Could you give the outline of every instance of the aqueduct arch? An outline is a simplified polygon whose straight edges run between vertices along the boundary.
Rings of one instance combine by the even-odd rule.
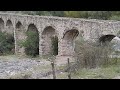
[[[28,44],[29,45],[25,48],[25,52],[28,56],[30,53],[28,52],[33,51],[34,52],[34,56],[39,55],[39,33],[37,27],[33,24],[29,24],[26,34],[27,36],[26,40]],[[33,46],[34,45],[36,46]]]
[[[43,52],[42,52],[42,55],[50,55],[53,54],[54,51],[52,50],[52,39],[54,39],[54,37],[57,37],[57,40],[58,40],[58,36],[57,36],[56,30],[52,26],[47,26],[43,31],[42,33],[42,38],[41,39],[42,39],[42,50]],[[57,50],[57,53],[58,53],[58,50]],[[57,42],[58,42],[58,41]],[[57,46],[58,47],[58,46]]]
[[[102,44],[104,43],[109,42],[115,37],[117,36],[110,34],[106,34],[108,35],[104,35],[99,38],[99,42]]]
[[[3,32],[4,30],[4,22],[2,18],[0,18],[0,31]]]
[[[11,20],[7,20],[6,24],[6,28],[5,32],[9,34],[8,35],[11,37],[9,39],[11,44],[13,44],[14,46],[11,51],[14,53],[15,53],[15,43],[14,31],[13,22],[12,24]]]
[[[6,25],[6,30],[7,28],[6,32],[13,35],[14,33],[14,28],[12,23],[11,20],[7,20]]]
[[[19,21],[18,21],[15,27],[16,30],[15,31],[16,36],[15,34],[16,41],[15,39],[16,43],[16,54],[20,54],[23,55],[25,51],[24,52],[24,47],[21,46],[21,42],[25,39],[25,31],[23,26],[21,22]]]
[[[74,52],[75,46],[75,42],[74,42],[76,37],[78,36],[79,32],[77,29],[72,29],[67,31],[66,31],[63,36],[62,45],[62,56],[74,56],[75,50]]]

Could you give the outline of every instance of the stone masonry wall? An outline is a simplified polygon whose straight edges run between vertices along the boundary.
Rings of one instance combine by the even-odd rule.
[[[7,21],[10,20],[13,26],[11,26],[13,31],[15,40],[15,50],[16,54],[24,54],[24,48],[19,46],[19,44],[18,44],[20,40],[25,40],[26,38],[25,33],[28,29],[28,27],[30,24],[34,24],[37,29],[39,33],[39,54],[42,55],[46,54],[50,51],[49,48],[51,46],[49,42],[50,41],[49,38],[50,37],[49,34],[52,35],[55,34],[50,32],[49,33],[49,29],[47,32],[48,32],[45,37],[48,39],[45,39],[43,34],[44,31],[46,27],[51,27],[56,31],[54,31],[58,38],[58,55],[63,56],[65,55],[65,53],[69,55],[72,55],[74,51],[69,51],[69,49],[72,50],[74,50],[74,39],[69,43],[69,36],[65,39],[68,39],[68,40],[64,40],[64,35],[67,31],[75,29],[76,31],[77,29],[80,35],[82,31],[82,35],[84,39],[84,40],[95,41],[97,41],[101,36],[109,34],[118,35],[118,33],[120,30],[120,21],[106,20],[100,20],[90,19],[72,18],[58,17],[46,16],[42,16],[22,15],[16,14],[4,13],[0,13],[0,20],[1,20],[3,20],[4,23],[1,23],[1,21],[0,21],[0,29],[3,31],[7,30],[5,31],[9,32],[8,27],[9,26],[6,26]],[[16,26],[19,21],[21,23],[21,27],[20,28],[16,28]],[[5,25],[3,27],[2,24],[3,24]],[[70,36],[71,38],[72,36],[72,35]],[[48,42],[47,43],[47,44],[44,43]],[[22,26],[22,30],[21,28]],[[67,34],[69,35],[71,34]],[[70,49],[71,48],[73,49]],[[66,50],[68,51],[65,51]]]

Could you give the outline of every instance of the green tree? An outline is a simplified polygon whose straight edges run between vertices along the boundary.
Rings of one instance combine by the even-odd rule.
[[[39,33],[32,31],[30,31],[25,34],[27,34],[27,38],[26,41],[22,42],[22,44],[25,48],[25,51],[27,55],[35,57],[39,54],[39,36],[37,34]]]
[[[112,12],[110,11],[64,11],[65,16],[70,17],[81,18],[85,18],[98,19],[109,19],[111,16]]]
[[[64,11],[50,11],[51,15],[56,16],[58,16],[63,17],[64,15]]]
[[[3,54],[9,54],[7,53],[11,54],[15,52],[13,50],[14,48],[14,39],[13,35],[5,33],[6,32],[0,32],[0,53]]]
[[[106,20],[110,18],[112,13],[109,11],[88,11],[88,15],[89,17],[87,18],[96,19],[102,19]]]
[[[72,17],[76,18],[80,17],[80,12],[78,11],[64,11],[65,16],[64,14],[64,16],[68,17]]]

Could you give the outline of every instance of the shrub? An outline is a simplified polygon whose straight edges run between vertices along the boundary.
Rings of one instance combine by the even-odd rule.
[[[31,31],[30,31],[26,33],[27,35],[27,37],[26,41],[22,42],[22,46],[26,47],[25,48],[25,53],[29,56],[31,56],[36,57],[39,53],[39,38],[37,34],[37,32]]]
[[[119,21],[120,20],[120,16],[116,15],[113,16],[112,17],[111,15],[110,20],[118,20]]]
[[[102,46],[98,43],[92,43],[79,40],[77,40],[76,43],[76,47],[75,49],[77,57],[77,60],[75,64],[77,65],[76,68],[80,68],[80,67],[84,68],[82,67],[89,68],[93,68],[103,65],[108,65],[110,58],[109,60],[109,56],[112,52],[111,45],[109,45],[109,44],[105,46],[103,44]]]
[[[14,52],[14,39],[13,35],[5,33],[6,32],[0,32],[0,52],[2,55],[5,54],[13,54]]]

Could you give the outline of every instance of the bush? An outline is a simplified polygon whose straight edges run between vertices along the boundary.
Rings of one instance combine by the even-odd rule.
[[[2,55],[5,54],[13,54],[14,52],[14,46],[15,48],[14,43],[14,39],[13,35],[8,34],[4,32],[0,32],[0,52]]]
[[[110,19],[111,20],[118,20],[119,21],[120,20],[120,16],[114,15],[115,16],[111,16]]]
[[[76,63],[77,67],[75,68],[81,68],[79,67],[85,68],[83,67],[88,68],[93,68],[103,65],[108,65],[110,58],[109,60],[109,56],[112,52],[111,45],[107,44],[109,45],[103,46],[102,44],[102,46],[98,43],[93,43],[82,41],[82,42],[79,40],[76,41],[76,46],[75,50],[77,55],[77,59]]]
[[[27,38],[26,41],[22,42],[22,46],[26,47],[25,48],[25,52],[28,56],[37,57],[35,56],[39,55],[39,38],[37,34],[37,32],[31,31],[30,31],[25,34],[27,34]]]

